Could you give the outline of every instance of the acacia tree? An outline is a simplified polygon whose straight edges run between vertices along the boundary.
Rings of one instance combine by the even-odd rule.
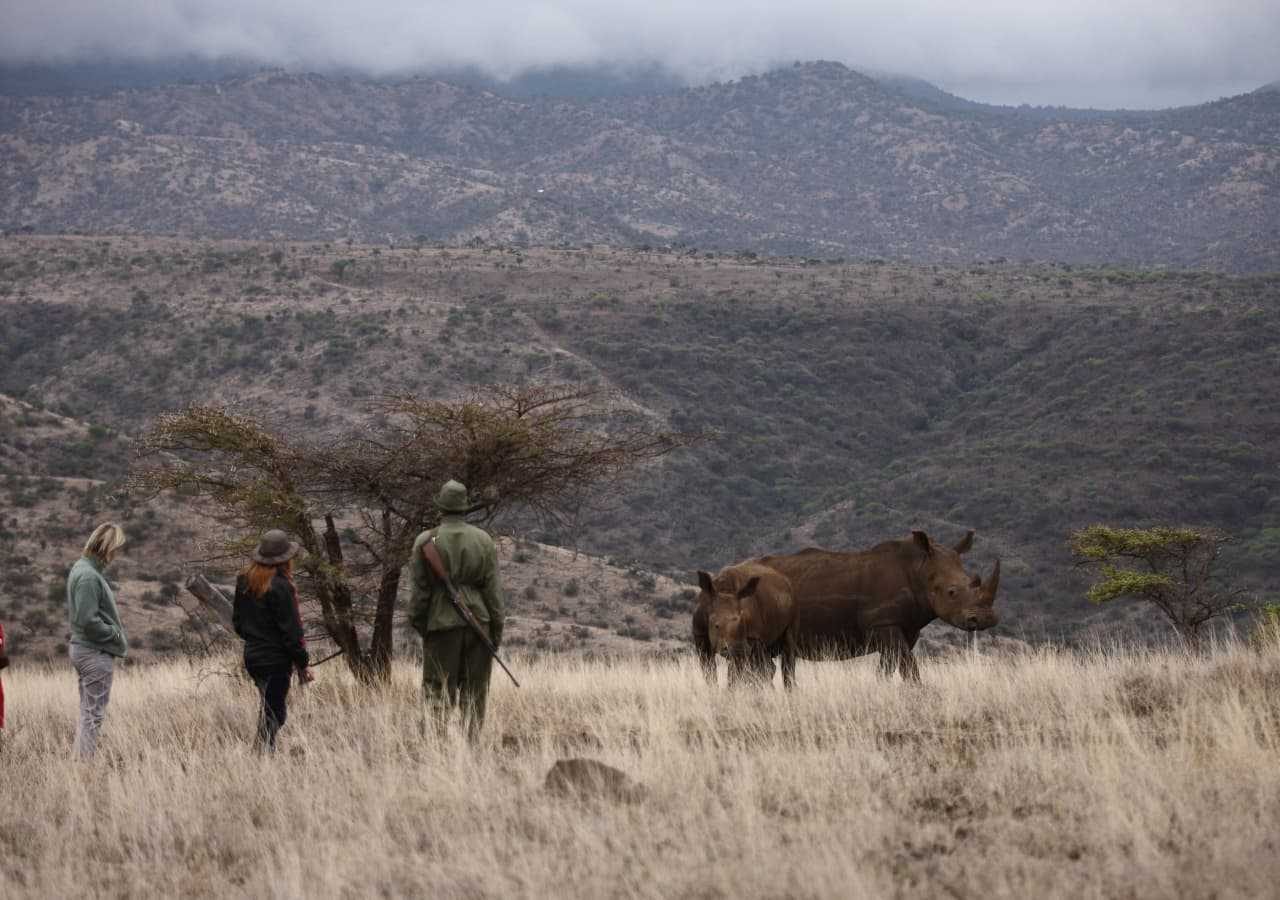
[[[655,429],[642,419],[610,409],[595,392],[572,387],[496,388],[452,402],[400,395],[375,401],[362,428],[320,444],[284,435],[255,418],[214,405],[197,405],[160,417],[143,437],[131,484],[134,492],[147,497],[169,489],[200,502],[211,517],[246,536],[218,546],[216,558],[243,557],[259,531],[278,526],[296,535],[308,554],[298,564],[319,607],[324,631],[344,654],[351,671],[364,680],[386,677],[392,656],[394,610],[402,573],[417,534],[439,521],[433,501],[441,484],[451,477],[465,482],[477,504],[473,511],[484,524],[515,509],[557,523],[572,517],[589,494],[609,485],[620,473],[694,442],[698,437]]]
[[[1072,533],[1071,550],[1078,563],[1099,572],[1101,579],[1091,586],[1087,596],[1093,603],[1103,603],[1123,597],[1143,600],[1155,606],[1167,619],[1180,637],[1192,648],[1199,646],[1204,625],[1246,607],[1247,592],[1223,585],[1215,569],[1220,561],[1221,548],[1231,540],[1219,531],[1184,527],[1157,527],[1146,529],[1122,529],[1096,524]]]

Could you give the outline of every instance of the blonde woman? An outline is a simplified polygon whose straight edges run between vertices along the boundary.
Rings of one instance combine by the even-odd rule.
[[[313,681],[293,577],[293,559],[302,548],[281,530],[270,530],[263,535],[247,566],[237,580],[233,613],[233,628],[244,641],[244,665],[258,689],[260,699],[257,744],[261,750],[275,751],[277,734],[287,719],[287,697],[294,670],[301,684]]]
[[[71,635],[70,656],[78,678],[80,710],[74,747],[77,755],[86,759],[93,756],[109,699],[115,659],[126,657],[127,640],[112,591],[103,573],[125,544],[124,530],[115,523],[104,523],[94,530],[85,545],[82,556],[72,567],[68,576],[66,592]]]

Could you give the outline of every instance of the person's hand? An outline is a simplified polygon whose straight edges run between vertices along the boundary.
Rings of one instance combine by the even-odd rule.
[[[311,683],[316,679],[313,671],[309,666],[299,670],[299,684],[307,684]]]

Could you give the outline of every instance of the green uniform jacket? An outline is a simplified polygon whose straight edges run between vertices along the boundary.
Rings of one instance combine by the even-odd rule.
[[[437,528],[421,533],[414,542],[410,565],[412,588],[410,607],[410,623],[421,634],[466,626],[449,601],[445,587],[435,579],[421,553],[421,546],[433,535],[453,584],[478,621],[490,624],[490,636],[496,646],[500,642],[505,616],[503,597],[497,569],[496,547],[491,537],[483,530],[467,523],[458,515],[445,515]]]
[[[98,560],[82,556],[72,567],[68,577],[66,593],[72,643],[97,649],[117,657],[124,657],[127,653],[127,641],[112,591],[102,573],[102,565]]]

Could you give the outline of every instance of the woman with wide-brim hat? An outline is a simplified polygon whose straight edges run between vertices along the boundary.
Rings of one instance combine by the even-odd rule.
[[[246,670],[257,686],[262,701],[256,742],[261,749],[275,750],[277,734],[287,719],[287,697],[293,673],[297,671],[300,683],[313,681],[303,630],[295,585],[292,578],[293,559],[302,548],[281,530],[270,530],[263,535],[247,566],[237,579],[232,626],[244,642],[244,661]]]

